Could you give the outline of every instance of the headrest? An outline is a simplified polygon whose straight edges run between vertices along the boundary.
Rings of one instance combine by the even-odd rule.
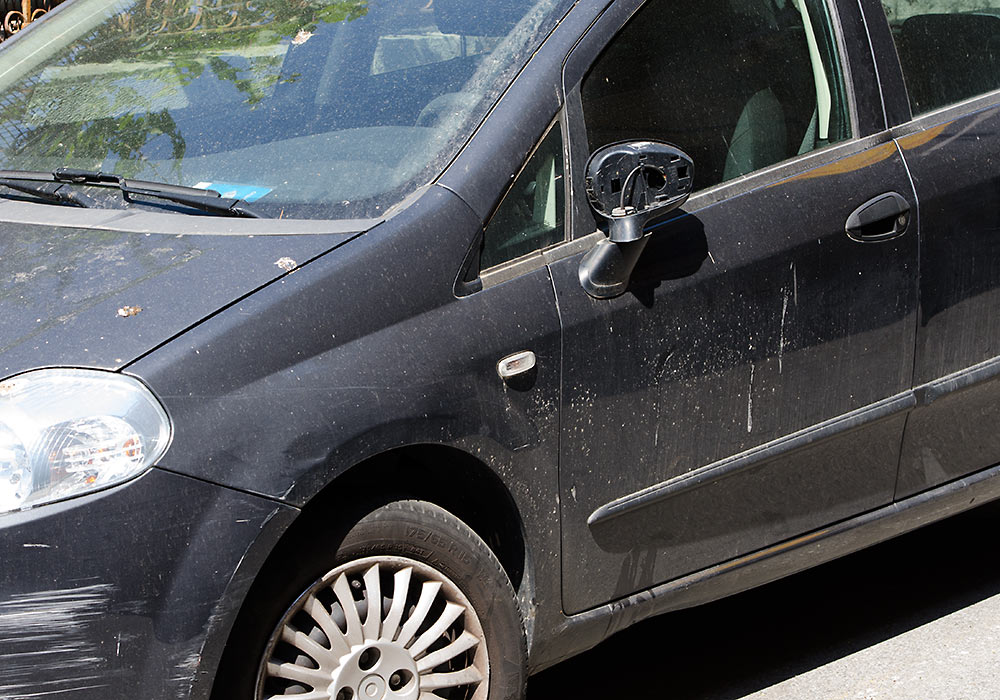
[[[729,0],[730,13],[752,19],[755,26],[770,27],[772,28],[777,26],[777,14],[775,6],[771,2],[765,3],[756,0]]]
[[[907,80],[907,87],[916,110],[922,112],[966,99],[975,95],[988,92],[996,88],[996,76],[1000,66],[1000,17],[988,14],[961,13],[917,15],[904,20],[899,33],[899,54]],[[925,66],[940,66],[948,71],[948,80],[941,80]]]
[[[904,35],[925,38],[935,37],[934,43],[944,48],[953,47],[960,43],[982,45],[997,37],[1000,32],[1000,16],[983,13],[956,13],[954,14],[929,14],[912,16],[903,22],[901,31]]]
[[[434,0],[435,19],[439,30],[443,33],[470,36],[488,36],[493,37],[506,36],[518,21],[530,10],[534,3],[530,0]]]

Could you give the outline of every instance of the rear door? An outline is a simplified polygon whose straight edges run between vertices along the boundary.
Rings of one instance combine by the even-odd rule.
[[[910,179],[885,125],[871,54],[856,5],[845,2],[844,16],[834,16],[822,0],[711,0],[695,3],[652,1],[614,4],[570,58],[565,73],[571,140],[574,243],[555,250],[549,262],[563,328],[563,406],[560,470],[565,608],[572,613],[778,543],[892,500],[906,410],[912,406],[911,380],[916,298],[917,238],[908,218],[877,216],[852,239],[844,229],[849,217],[873,199],[893,192],[913,205]],[[610,142],[653,137],[674,143],[694,157],[696,193],[675,219],[655,229],[625,295],[607,301],[590,298],[580,285],[578,273],[582,256],[603,236],[586,206],[582,169],[589,153]],[[859,88],[852,98],[848,74]]]
[[[917,335],[914,379],[920,404],[907,423],[897,494],[898,499],[1000,462],[1000,160],[1000,9],[990,0],[884,0],[866,3],[872,35],[877,47],[892,131],[912,175],[920,205],[920,317]]]

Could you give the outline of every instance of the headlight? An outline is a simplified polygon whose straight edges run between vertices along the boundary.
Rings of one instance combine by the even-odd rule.
[[[129,376],[96,370],[72,369],[47,369],[28,372],[0,382],[0,513],[68,498],[123,482],[143,472],[163,456],[169,443],[171,428],[167,414],[157,400],[141,382]]]

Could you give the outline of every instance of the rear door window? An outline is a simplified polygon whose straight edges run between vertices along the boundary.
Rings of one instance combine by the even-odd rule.
[[[912,111],[917,115],[968,99],[1000,88],[1000,4],[986,0],[883,0],[883,6],[889,20],[903,72]]]

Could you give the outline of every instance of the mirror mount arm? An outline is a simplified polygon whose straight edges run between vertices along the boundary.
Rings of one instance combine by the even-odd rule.
[[[632,273],[649,239],[648,235],[629,242],[616,243],[607,238],[601,240],[583,257],[578,271],[580,284],[590,296],[597,299],[610,299],[622,295],[628,287]]]

